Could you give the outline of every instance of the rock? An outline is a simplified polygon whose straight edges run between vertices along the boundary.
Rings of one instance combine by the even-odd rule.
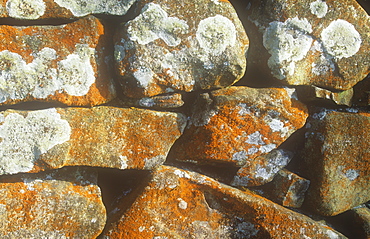
[[[309,1],[273,0],[264,1],[253,0],[249,6],[247,13],[249,21],[256,26],[249,35],[260,35],[252,40],[259,44],[258,50],[262,48],[262,44],[269,54],[268,58],[261,60],[253,58],[263,57],[264,53],[251,55],[250,62],[263,62],[260,67],[271,72],[272,76],[289,85],[314,85],[328,89],[347,90],[351,88],[357,83],[365,78],[370,71],[370,58],[368,51],[370,44],[368,33],[370,29],[370,17],[355,0],[338,1],[332,0],[324,1],[320,0]]]
[[[347,238],[339,233],[305,216],[282,207],[249,191],[242,191],[222,184],[210,178],[193,172],[189,172],[168,166],[162,166],[154,171],[147,185],[133,193],[137,197],[130,203],[131,197],[124,198],[118,205],[102,236],[109,239],[120,238],[288,238],[313,238]]]
[[[362,207],[356,208],[351,210],[354,215],[354,219],[356,223],[356,224],[359,228],[360,233],[362,234],[363,238],[370,238],[370,209],[364,206]]]
[[[201,94],[195,104],[190,121],[189,127],[185,130],[184,134],[176,143],[173,149],[175,159],[181,161],[196,162],[201,164],[210,163],[230,163],[237,166],[242,166],[246,164],[253,164],[253,159],[269,152],[276,148],[290,136],[295,131],[303,126],[307,117],[307,111],[304,105],[295,99],[294,89],[280,88],[274,88],[256,89],[245,87],[232,87]]]
[[[56,26],[37,26],[21,27],[4,25],[0,26],[0,36],[2,40],[0,44],[0,104],[14,104],[20,102],[37,100],[42,101],[57,101],[68,105],[83,106],[92,106],[108,102],[115,97],[115,91],[111,79],[111,75],[105,59],[108,55],[104,50],[109,42],[105,34],[104,26],[96,17],[87,17],[69,24]]]
[[[18,238],[96,238],[102,231],[104,227],[106,219],[106,212],[101,197],[100,188],[96,185],[97,175],[92,169],[64,168],[64,169],[38,174],[25,174],[3,177],[0,180],[0,237],[5,239]]]
[[[305,147],[303,157],[303,174],[312,182],[305,201],[310,209],[322,215],[329,216],[336,215],[364,203],[370,199],[370,136],[366,129],[370,127],[370,113],[352,113],[323,110],[313,114],[306,126],[307,130]]]
[[[173,93],[171,94],[161,95],[150,97],[140,98],[142,99],[137,100],[136,105],[136,106],[140,107],[151,108],[178,108],[182,106],[183,106],[184,102],[182,99],[182,95],[177,93]]]
[[[310,184],[310,181],[304,178],[303,178],[296,174],[285,169],[281,169],[277,174],[269,185],[264,185],[267,186],[263,188],[264,196],[281,205],[286,207],[295,208],[300,208],[304,202],[305,196]]]
[[[135,98],[149,97],[164,93],[184,91],[189,92],[202,89],[213,89],[228,86],[236,82],[243,76],[246,66],[246,60],[245,56],[249,43],[246,33],[232,5],[227,1],[201,0],[167,0],[163,1],[155,0],[143,0],[138,2],[138,16],[125,24],[121,25],[118,29],[115,38],[115,57],[118,73],[121,77],[120,81],[125,95]]]
[[[354,105],[363,107],[370,106],[370,75],[368,75],[367,78],[360,82],[353,88],[354,90],[354,95],[353,99]]]
[[[53,108],[35,111],[20,111],[10,110],[0,113],[0,159],[0,174],[13,174],[21,172],[36,172],[51,168],[54,169],[66,166],[85,166],[106,167],[124,169],[151,169],[161,164],[165,161],[167,154],[175,140],[181,135],[186,123],[185,117],[179,113],[160,112],[136,109],[126,109],[102,106],[93,108]]]
[[[302,101],[317,101],[322,100],[328,102],[333,103],[337,105],[342,105],[351,106],[354,92],[353,88],[349,89],[349,90],[337,92],[329,91],[329,90],[314,86],[305,86],[301,87],[297,87],[297,93],[299,97]]]
[[[3,17],[25,20],[50,19],[56,18],[61,19],[70,19],[82,17],[92,14],[119,15],[125,15],[131,6],[137,0],[97,0],[93,1],[83,0],[2,0],[0,3],[0,18],[5,18]]]
[[[231,185],[236,186],[247,186],[245,187],[254,186],[259,186],[267,183],[272,181],[277,173],[289,163],[293,156],[293,154],[287,151],[280,149],[276,149],[278,150],[273,150],[267,154],[257,157],[249,161],[239,169],[231,184]]]

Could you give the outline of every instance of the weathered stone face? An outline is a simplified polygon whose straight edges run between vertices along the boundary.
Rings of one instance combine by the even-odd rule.
[[[106,103],[116,96],[109,70],[105,60],[107,53],[104,49],[108,41],[104,35],[104,27],[100,21],[93,17],[88,17],[69,24],[58,26],[37,26],[21,27],[4,25],[0,26],[0,36],[2,40],[0,44],[0,104],[11,104],[33,100],[44,101],[57,101],[68,105],[91,106]]]
[[[83,17],[92,14],[121,15],[125,15],[128,10],[136,0],[96,0],[92,1],[84,0],[0,0],[0,17],[8,17],[16,19],[28,20],[47,19],[54,18],[58,19]]]
[[[320,214],[327,215],[336,215],[358,205],[370,200],[369,190],[370,174],[369,170],[370,160],[370,141],[367,129],[370,123],[370,113],[347,113],[324,110],[313,115],[308,122],[307,127],[304,161],[305,165],[307,178],[311,180],[311,184],[306,199],[307,204],[311,209]]]
[[[0,174],[13,174],[21,172],[36,172],[50,168],[60,168],[64,166],[84,166],[107,167],[123,169],[131,168],[140,169],[151,169],[161,164],[165,161],[167,154],[175,140],[181,135],[186,123],[186,119],[182,114],[135,109],[124,109],[109,107],[97,107],[95,108],[69,108],[49,109],[29,112],[8,110],[0,114],[0,155]]]
[[[223,87],[230,85],[237,81],[243,76],[246,66],[245,54],[247,50],[249,42],[244,29],[231,4],[227,1],[196,0],[192,1],[168,0],[164,1],[139,1],[139,12],[137,17],[120,27],[117,31],[115,39],[115,59],[124,92],[127,96],[141,98],[176,91],[184,91],[188,92],[201,89],[211,89]]]
[[[110,238],[160,238],[164,237],[189,238],[283,238],[287,235],[292,238],[304,238],[304,236],[314,238],[346,238],[337,232],[316,222],[309,218],[284,208],[248,191],[243,192],[219,183],[212,179],[199,174],[165,166],[154,171],[151,179],[148,184],[138,195],[132,205],[127,208],[126,200],[122,200],[116,211],[115,218],[108,226],[102,236]]]
[[[105,208],[102,201],[99,187],[96,184],[97,178],[97,174],[92,170],[72,168],[67,169],[63,169],[41,174],[25,174],[3,177],[0,180],[0,238],[95,238],[100,234],[104,227],[106,218]]]
[[[265,154],[274,149],[287,139],[291,134],[304,125],[307,115],[307,111],[304,105],[294,98],[294,89],[279,88],[257,89],[245,87],[232,87],[202,94],[195,104],[189,127],[185,130],[184,134],[175,145],[175,156],[177,160],[204,163],[231,163],[238,166],[242,166],[257,156]]]
[[[259,61],[263,62],[261,66],[256,66],[271,72],[274,77],[289,85],[316,85],[321,87],[342,90],[347,90],[351,88],[358,82],[364,79],[369,72],[370,60],[368,52],[370,40],[368,36],[370,21],[370,17],[355,0],[337,1],[332,0],[326,1],[317,0],[312,1],[269,0],[264,2],[258,1],[252,1],[247,12],[248,18],[256,28],[253,34],[262,34],[263,42],[256,41],[256,48],[263,46],[269,52],[269,58],[260,60],[261,54],[251,55],[251,61]]]

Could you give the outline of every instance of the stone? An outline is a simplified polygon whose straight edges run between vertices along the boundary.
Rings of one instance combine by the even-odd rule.
[[[330,111],[325,109],[313,114],[308,121],[307,125],[306,140],[303,156],[303,168],[302,172],[304,177],[308,178],[311,182],[305,201],[306,206],[315,212],[325,216],[334,216],[366,202],[370,200],[370,136],[366,129],[370,128],[370,113],[362,113],[352,109],[347,112]]]
[[[184,101],[182,99],[182,95],[178,93],[169,93],[171,94],[152,96],[154,97],[148,97],[142,98],[136,101],[135,106],[139,107],[152,108],[164,108],[169,109],[174,108],[178,108],[184,105]]]
[[[195,173],[168,166],[161,166],[154,171],[147,184],[140,188],[130,196],[125,197],[118,203],[101,237],[106,239],[125,238],[287,238],[338,238],[347,238],[328,227],[324,226],[308,217],[292,211],[274,203],[249,191],[242,191],[220,183],[208,177]],[[132,196],[136,197],[132,201]]]
[[[118,108],[101,106],[92,108],[55,108],[33,111],[23,111],[9,110],[0,113],[0,162],[0,174],[13,174],[23,172],[37,172],[47,169],[54,169],[66,166],[85,166],[104,167],[124,169],[143,169],[150,170],[164,162],[173,143],[181,135],[186,123],[186,117],[179,113],[161,112],[139,109]]]
[[[351,106],[352,104],[353,97],[354,93],[354,89],[352,88],[348,90],[343,91],[335,92],[315,86],[310,85],[310,86],[297,87],[297,93],[299,97],[302,101],[306,101],[308,102],[313,101],[317,101],[321,100],[327,102],[333,103],[337,105],[340,105]]]
[[[137,0],[97,0],[93,1],[83,0],[0,0],[0,18],[11,18],[25,20],[52,19],[72,19],[86,16],[92,14],[116,15],[120,16],[125,15],[129,9]]]
[[[0,36],[1,40],[0,47],[0,104],[12,104],[29,101],[56,101],[67,105],[82,106],[92,106],[105,103],[116,97],[109,68],[105,60],[108,56],[105,50],[110,40],[106,38],[104,25],[95,17],[87,17],[75,22],[57,26],[31,26],[25,27],[4,25],[0,25]]]
[[[106,219],[106,211],[102,201],[100,189],[97,185],[97,173],[90,169],[72,168],[64,168],[64,169],[46,172],[38,174],[23,174],[1,177],[0,182],[0,237],[5,239],[18,238],[96,238],[102,231],[104,227]]]
[[[238,167],[248,164],[253,164],[253,159],[257,157],[268,153],[276,148],[288,138],[291,134],[304,125],[308,115],[306,107],[295,98],[295,90],[286,88],[268,88],[258,89],[239,86],[241,87],[231,87],[201,94],[196,101],[192,111],[192,115],[189,123],[183,135],[176,143],[173,148],[175,159],[179,161],[195,162],[199,164],[213,164],[228,163]]]
[[[244,29],[232,5],[227,1],[199,0],[153,0],[138,1],[137,17],[122,25],[116,30],[114,57],[122,88],[125,95],[135,98],[149,97],[170,92],[187,92],[212,89],[228,86],[239,80],[244,74],[246,67],[246,59],[245,54],[249,46],[249,42]]]
[[[281,169],[274,178],[272,182],[264,188],[263,187],[264,196],[281,205],[285,207],[294,208],[300,208],[304,202],[305,196],[310,184],[310,181],[286,169]]]
[[[278,150],[273,150],[267,154],[259,156],[249,161],[239,169],[231,184],[231,185],[236,186],[243,186],[247,187],[254,186],[260,186],[272,181],[277,173],[289,163],[293,156],[291,152],[280,149],[276,149]]]
[[[265,1],[253,0],[248,7],[247,14],[250,23],[254,25],[249,35],[260,35],[253,38],[257,49],[265,48],[268,52],[267,57],[265,53],[250,55],[250,62],[260,62],[260,67],[262,71],[269,71],[273,77],[288,85],[315,85],[326,89],[347,90],[351,88],[357,83],[365,78],[370,71],[370,58],[368,51],[370,44],[368,33],[370,29],[370,17],[362,7],[354,0],[339,1],[333,0],[324,1],[320,0],[301,1],[281,0],[271,0]],[[260,57],[264,59],[254,59]]]

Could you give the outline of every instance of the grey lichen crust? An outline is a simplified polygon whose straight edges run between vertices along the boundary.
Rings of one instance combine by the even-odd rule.
[[[95,50],[84,44],[78,44],[76,48],[75,52],[69,55],[64,59],[58,62],[58,68],[52,67],[52,63],[57,57],[56,50],[46,47],[36,53],[33,61],[27,64],[25,60],[18,54],[7,50],[0,51],[0,104],[9,100],[13,100],[24,99],[29,96],[42,99],[46,98],[50,95],[54,95],[57,92],[65,91],[67,94],[75,96],[82,96],[87,94],[91,86],[95,81],[95,75],[91,60],[94,56]]]
[[[43,15],[45,11],[46,7],[46,6],[43,0],[8,0],[6,3],[6,9],[10,17],[19,19],[23,19],[32,20],[37,19]]]
[[[40,155],[45,153],[56,145],[61,144],[69,140],[71,132],[71,129],[68,122],[62,119],[59,113],[54,108],[50,109],[29,112],[27,116],[25,117],[18,113],[1,113],[0,116],[0,174],[13,174],[21,172],[29,172],[34,166],[34,161],[36,161]]]

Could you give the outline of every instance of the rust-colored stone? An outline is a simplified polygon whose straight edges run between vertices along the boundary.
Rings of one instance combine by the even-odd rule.
[[[336,215],[368,201],[370,198],[370,136],[367,130],[370,126],[370,113],[352,113],[323,110],[313,114],[307,124],[306,140],[304,152],[304,176],[308,178],[311,182],[305,202],[311,209],[320,214],[329,216]]]
[[[60,168],[64,166],[85,166],[106,167],[124,169],[152,169],[165,161],[167,154],[175,140],[181,135],[186,123],[186,117],[179,113],[161,112],[139,109],[127,109],[101,106],[93,108],[56,108],[34,111],[22,111],[8,110],[0,114],[0,166],[0,174],[13,174],[21,172],[36,172],[51,168]]]
[[[64,168],[64,169],[37,174],[25,174],[2,177],[0,181],[0,238],[96,238],[102,231],[104,227],[106,219],[106,215],[105,208],[102,202],[100,188],[96,185],[97,181],[97,176],[96,172],[90,169]]]
[[[109,239],[123,238],[228,238],[347,238],[339,233],[305,216],[287,209],[249,191],[242,191],[222,184],[208,177],[196,173],[190,172],[167,166],[162,166],[153,172],[152,177],[147,185],[134,193],[137,197],[132,204],[127,204],[131,199],[122,199],[102,235]]]
[[[81,106],[92,106],[106,103],[115,97],[115,92],[112,81],[110,71],[105,60],[107,56],[108,39],[103,25],[96,17],[87,17],[75,22],[58,26],[37,26],[21,27],[4,25],[0,26],[0,104],[13,104],[28,101],[57,101],[68,105]]]
[[[197,100],[190,120],[190,124],[185,131],[183,136],[176,143],[174,147],[174,157],[176,160],[202,163],[231,163],[237,166],[241,166],[256,157],[267,153],[276,148],[290,136],[295,131],[303,126],[308,115],[306,107],[295,98],[295,93],[294,89],[282,88],[272,88],[256,89],[245,87],[232,87],[201,94]]]

